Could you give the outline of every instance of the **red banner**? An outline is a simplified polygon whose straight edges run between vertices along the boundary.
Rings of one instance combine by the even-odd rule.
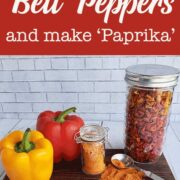
[[[9,1],[5,0],[1,0],[0,5],[0,54],[3,55],[180,55],[180,25],[179,21],[180,13],[180,0],[92,0],[15,0]]]

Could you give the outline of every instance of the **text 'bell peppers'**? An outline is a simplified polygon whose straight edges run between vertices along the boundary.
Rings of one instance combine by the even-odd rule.
[[[45,137],[50,140],[53,146],[54,152],[54,161],[55,163],[59,162],[62,158],[68,161],[74,160],[75,159],[79,156],[80,152],[80,145],[75,142],[74,137],[75,135],[84,124],[84,121],[79,117],[75,115],[68,115],[68,114],[76,111],[76,107],[72,107],[62,112],[58,111],[59,112],[46,111],[41,113],[38,117],[36,129],[42,132]]]
[[[24,133],[21,131],[15,131],[6,136],[0,143],[0,149],[2,164],[9,179],[12,180],[49,180],[52,174],[53,168],[53,149],[51,143],[46,139],[44,137],[40,132],[36,131],[32,131],[28,128]]]

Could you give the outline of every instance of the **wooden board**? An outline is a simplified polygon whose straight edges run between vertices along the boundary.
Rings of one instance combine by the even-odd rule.
[[[81,162],[80,158],[76,160],[71,162],[62,162],[54,166],[54,171],[51,180],[98,180],[100,176],[89,176],[84,174],[81,170]],[[150,164],[144,165],[146,164],[140,165],[136,165],[146,170],[152,171],[154,173],[160,176],[166,180],[175,180],[175,179],[170,169],[164,156],[162,155],[158,162],[154,164]],[[112,150],[106,150],[106,160],[107,164],[110,163],[110,159],[113,154],[119,153],[123,153],[123,150],[115,150],[110,149]],[[4,180],[8,180],[8,178],[6,176]]]

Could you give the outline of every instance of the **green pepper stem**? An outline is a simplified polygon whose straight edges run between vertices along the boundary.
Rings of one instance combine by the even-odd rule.
[[[27,129],[26,130],[24,133],[22,142],[20,146],[23,150],[27,152],[27,150],[28,152],[30,148],[31,150],[31,145],[29,141],[29,138],[31,129],[29,128]]]
[[[16,152],[28,152],[32,150],[32,148],[33,150],[35,146],[34,143],[33,143],[29,141],[31,129],[29,128],[28,127],[24,133],[22,141],[16,144],[15,148]]]
[[[69,114],[73,112],[76,112],[76,107],[72,107],[68,109],[67,109],[60,113],[60,114],[56,119],[55,121],[57,122],[64,123],[65,119],[65,117]]]

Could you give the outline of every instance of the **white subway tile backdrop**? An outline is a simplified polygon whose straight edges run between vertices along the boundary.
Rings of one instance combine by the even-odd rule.
[[[168,65],[180,68],[180,58],[175,56],[157,57],[154,56],[148,57],[129,56],[131,57],[38,57],[20,58],[2,57],[0,59],[0,119],[7,119],[13,118],[18,119],[36,119],[39,112],[50,109],[55,111],[64,109],[71,106],[76,106],[78,114],[88,121],[124,121],[124,117],[126,96],[126,83],[124,82],[125,68],[131,65],[138,64],[148,64],[152,63]],[[180,82],[175,91],[172,110],[171,121],[180,121]]]

